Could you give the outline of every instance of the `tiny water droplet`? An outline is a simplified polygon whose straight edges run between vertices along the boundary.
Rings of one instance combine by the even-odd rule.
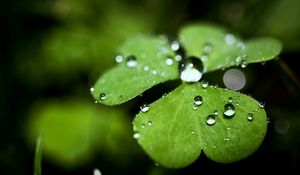
[[[105,100],[107,97],[108,96],[104,93],[100,93],[99,98],[101,100]]]
[[[122,55],[118,55],[115,57],[115,61],[118,63],[121,63],[123,60],[123,56]]]
[[[248,112],[247,119],[249,122],[253,121],[254,117],[254,112],[250,112],[249,114]]]
[[[204,53],[211,53],[213,50],[213,45],[210,43],[205,43],[203,49]]]
[[[134,132],[133,137],[134,139],[138,139],[142,136],[141,135],[137,130],[136,132]]]
[[[232,128],[228,127],[225,129],[229,130]]]
[[[151,72],[154,76],[155,74],[156,76],[157,72],[156,70],[152,70]]]
[[[92,87],[90,88],[90,92],[92,95],[95,89],[94,88],[94,87]]]
[[[144,112],[144,113],[149,111],[149,105],[147,103],[143,103],[140,107],[141,111]]]
[[[227,45],[233,45],[236,41],[235,36],[232,34],[229,33],[225,35],[225,41]]]
[[[95,100],[94,103],[97,104],[99,102]]]
[[[218,110],[214,110],[214,114],[213,112],[214,116],[218,116],[219,113]]]
[[[230,118],[234,116],[235,114],[235,108],[233,104],[229,103],[228,103],[224,105],[224,116],[228,118]]]
[[[149,71],[149,67],[148,66],[144,66],[144,71]]]
[[[195,131],[193,130],[191,130],[191,134],[194,135],[195,133]]]
[[[128,68],[132,68],[136,67],[138,63],[136,59],[133,55],[131,55],[127,57],[127,59],[126,64]]]
[[[168,58],[165,60],[165,64],[169,66],[172,65],[173,65],[174,62],[172,58]]]
[[[237,42],[237,48],[241,49],[242,50],[246,49],[245,48],[245,44],[243,42],[239,42],[238,44]]]
[[[193,104],[193,109],[196,111],[199,107],[199,105]]]
[[[215,145],[212,147],[215,149],[218,147]]]
[[[177,41],[173,41],[171,44],[171,49],[174,51],[178,51],[180,47],[179,42]]]
[[[224,141],[229,141],[231,139],[228,137],[224,137]]]
[[[203,62],[207,62],[208,60],[208,55],[205,54],[200,57]]]
[[[155,161],[155,166],[160,166],[160,164],[156,162]]]
[[[246,68],[248,64],[247,63],[244,59],[241,63],[241,67],[244,68]]]
[[[261,108],[264,108],[265,107],[265,103],[263,102],[258,102],[258,106]]]
[[[201,83],[201,87],[204,89],[206,89],[208,86],[208,82],[206,81],[202,81]]]
[[[210,115],[208,116],[206,121],[207,125],[211,126],[215,124],[216,123],[216,119],[214,115]]]
[[[141,124],[141,128],[145,128],[145,124]]]
[[[228,100],[229,103],[232,103],[233,102],[233,98],[231,97],[229,97]]]
[[[202,105],[203,101],[203,100],[202,96],[198,95],[194,97],[194,104],[198,106]]]
[[[236,64],[236,65],[240,65],[241,64],[243,60],[241,56],[237,56],[235,60]]]
[[[182,81],[187,82],[196,82],[200,80],[204,71],[204,67],[203,62],[199,59],[195,57],[188,57],[180,66],[180,77]]]
[[[152,121],[148,121],[148,126],[152,126]]]
[[[179,62],[182,60],[182,56],[180,55],[176,55],[175,58],[176,61]]]
[[[267,124],[271,123],[271,120],[268,116],[267,119]]]

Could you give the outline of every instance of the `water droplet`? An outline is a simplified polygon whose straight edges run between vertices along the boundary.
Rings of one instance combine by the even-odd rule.
[[[264,108],[265,107],[265,103],[263,102],[258,102],[258,106],[261,108]]]
[[[193,130],[191,130],[191,134],[194,135],[195,133],[195,131]]]
[[[214,115],[210,115],[208,116],[206,121],[207,125],[211,126],[215,124],[216,123],[216,119]]]
[[[241,67],[244,68],[246,68],[248,64],[247,63],[244,59],[241,63]]]
[[[249,122],[253,121],[254,117],[254,112],[250,112],[249,114],[248,112],[247,119]]]
[[[172,58],[168,58],[165,60],[165,64],[169,66],[172,65],[173,65],[174,62]]]
[[[99,98],[101,100],[105,100],[107,97],[108,96],[104,93],[100,93]]]
[[[235,39],[236,40],[234,35],[229,33],[225,35],[225,41],[227,45],[233,45],[235,43]]]
[[[212,147],[215,149],[218,147],[215,145]]]
[[[200,80],[204,71],[204,69],[203,62],[199,59],[195,57],[188,57],[180,66],[180,77],[182,81],[189,82],[196,82]]]
[[[119,98],[121,100],[123,100],[124,96],[122,95],[120,95]]]
[[[142,136],[141,135],[137,130],[136,132],[134,132],[133,137],[134,139],[138,139]]]
[[[132,68],[136,67],[138,63],[136,59],[133,55],[131,55],[127,57],[127,59],[126,64],[128,68]]]
[[[240,65],[242,61],[243,61],[241,56],[237,56],[235,60],[236,64],[236,65]]]
[[[99,102],[95,100],[94,103],[97,104]]]
[[[179,42],[177,41],[173,41],[171,44],[171,49],[174,51],[178,51],[180,47]]]
[[[245,48],[245,44],[243,42],[239,42],[238,44],[237,42],[237,48],[241,49],[242,50],[246,49]]]
[[[145,128],[145,124],[141,124],[141,128]]]
[[[180,55],[176,55],[175,58],[176,61],[179,62],[182,60],[182,56]]]
[[[144,113],[149,111],[149,105],[147,103],[143,103],[140,107],[141,111],[144,112]]]
[[[199,107],[199,105],[194,104],[193,107],[194,110],[196,111]]]
[[[208,55],[205,54],[200,57],[203,62],[207,62],[208,60]]]
[[[144,71],[149,71],[149,67],[148,66],[144,66]]]
[[[229,103],[232,103],[233,102],[233,98],[231,97],[229,97],[228,100]]]
[[[204,90],[205,89],[208,87],[208,82],[204,81],[201,82],[201,86]]]
[[[198,95],[199,96],[195,96],[194,99],[194,104],[198,106],[200,106],[203,102],[203,100],[202,96]]]
[[[155,161],[155,166],[160,166],[160,164],[156,162]]]
[[[213,45],[210,43],[205,43],[203,49],[204,53],[211,53],[213,49]]]
[[[214,110],[214,114],[213,112],[214,116],[218,116],[219,113],[218,110]]]
[[[148,126],[152,126],[152,121],[148,121]]]
[[[122,55],[118,55],[115,57],[115,61],[118,63],[121,63],[123,60],[123,56]]]
[[[94,87],[92,87],[90,88],[90,92],[92,95],[95,89],[94,88]]]
[[[156,76],[157,72],[156,70],[152,70],[151,72],[154,76],[155,74]]]
[[[224,105],[224,113],[225,117],[230,118],[234,116],[235,114],[235,108],[233,104],[229,103],[228,103]]]
[[[231,139],[228,137],[224,137],[224,141],[229,141]]]

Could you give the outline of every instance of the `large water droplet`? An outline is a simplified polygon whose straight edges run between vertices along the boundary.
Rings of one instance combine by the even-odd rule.
[[[205,43],[203,49],[204,53],[211,53],[213,50],[213,45],[210,43]]]
[[[177,41],[173,41],[171,44],[171,49],[174,51],[178,51],[180,47],[179,42]]]
[[[127,57],[126,64],[128,68],[132,68],[136,67],[138,63],[136,59],[133,55],[131,55]]]
[[[180,66],[180,77],[182,81],[189,82],[196,82],[200,80],[204,71],[204,69],[203,62],[199,59],[195,57],[188,57]]]
[[[206,121],[207,125],[211,126],[215,124],[216,123],[216,119],[214,115],[210,115],[208,116]]]
[[[198,95],[194,97],[194,104],[198,106],[199,106],[203,103],[203,99],[202,96]]]
[[[122,55],[118,55],[115,57],[115,61],[118,63],[121,63],[123,60],[123,56]]]
[[[250,112],[249,114],[248,112],[247,119],[249,122],[250,122],[254,120],[254,112]]]
[[[141,135],[137,130],[136,132],[134,132],[133,137],[134,139],[138,139],[142,136]]]
[[[99,98],[101,100],[105,100],[107,97],[108,96],[104,93],[100,93]]]
[[[169,66],[172,65],[173,65],[174,62],[172,58],[168,58],[165,60],[165,64]]]
[[[149,111],[149,105],[146,103],[145,103],[141,105],[140,108],[143,113],[144,111],[144,113]]]
[[[228,103],[224,105],[224,116],[228,118],[230,118],[234,116],[235,114],[235,108],[233,104],[229,103]]]

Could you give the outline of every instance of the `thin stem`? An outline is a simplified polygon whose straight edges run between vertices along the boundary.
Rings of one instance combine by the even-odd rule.
[[[296,85],[300,90],[300,81],[296,75],[292,70],[282,59],[278,59],[279,64],[280,66],[283,70],[290,78]]]
[[[41,170],[42,154],[42,136],[39,136],[36,141],[35,152],[34,167],[34,175],[41,175]]]

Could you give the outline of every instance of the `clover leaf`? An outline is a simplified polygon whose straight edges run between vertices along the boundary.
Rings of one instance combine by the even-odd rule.
[[[237,92],[210,86],[206,83],[198,83],[203,74],[220,69],[236,66],[244,68],[251,63],[264,62],[275,58],[280,52],[282,48],[281,44],[277,39],[266,37],[255,38],[246,41],[218,26],[206,24],[192,24],[186,26],[179,31],[179,41],[169,41],[162,37],[145,36],[141,35],[130,39],[121,46],[116,61],[120,63],[105,74],[98,80],[95,86],[91,88],[91,93],[98,102],[108,105],[114,105],[123,103],[135,97],[153,86],[166,81],[180,78],[184,82],[177,89],[150,105],[142,106],[141,111],[134,120],[134,137],[149,156],[157,162],[167,167],[178,168],[186,166],[196,160],[202,151],[212,160],[223,163],[231,163],[245,158],[253,153],[260,145],[266,133],[267,123],[263,105],[252,98]]]

